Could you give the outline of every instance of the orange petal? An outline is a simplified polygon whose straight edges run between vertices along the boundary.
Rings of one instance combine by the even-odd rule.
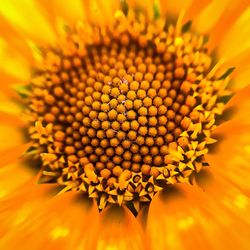
[[[246,249],[249,245],[248,241],[249,223],[249,214],[250,205],[248,197],[242,198],[240,196],[236,199],[245,199],[244,208],[237,208],[229,202],[236,198],[235,195],[241,195],[240,190],[238,193],[230,192],[235,189],[232,185],[218,182],[211,179],[209,184],[211,187],[204,190],[187,185],[179,185],[174,189],[169,189],[154,199],[150,207],[148,217],[147,233],[151,241],[152,250],[157,249],[161,250],[166,249],[242,249]],[[243,219],[246,215],[246,221]]]
[[[229,118],[236,122],[238,122],[241,124],[250,124],[250,85],[247,86],[236,93],[231,99],[228,103],[225,108],[226,109],[225,113],[231,114]]]
[[[249,4],[249,2],[244,0],[239,0],[241,1],[236,0],[230,1],[232,0],[223,0],[219,2],[217,1],[211,1],[194,19],[194,27],[202,33],[205,33],[209,35],[210,39],[209,43],[210,47],[219,47],[221,39],[223,38],[234,24],[236,20],[240,17]],[[200,5],[205,1],[200,1]]]
[[[11,89],[11,86],[17,83],[25,85],[27,84],[27,79],[20,79],[20,76],[16,75],[12,75],[8,73],[7,72],[0,69],[1,82],[5,84],[0,84],[0,91],[6,93],[4,94],[12,95],[13,93],[13,89]],[[23,77],[26,78],[26,76]]]
[[[11,114],[0,110],[0,118],[1,124],[3,124],[11,126],[15,125],[17,127],[23,127],[25,126],[25,122],[19,117],[16,115]],[[2,104],[3,105],[2,103],[0,106],[0,108]]]
[[[189,187],[186,189],[181,185],[176,188],[170,188],[160,194],[155,196],[150,206],[148,216],[147,233],[151,243],[152,250],[175,249],[177,250],[182,249],[208,249],[209,245],[205,235],[201,231],[194,216],[198,209],[195,200],[195,196],[188,196]]]
[[[9,164],[14,161],[21,157],[21,155],[25,153],[25,152],[31,145],[31,143],[25,143],[27,144],[22,144],[15,147],[10,148],[3,150],[0,151],[0,167],[7,166],[5,165]]]
[[[124,207],[113,206],[102,212],[101,216],[100,225],[98,235],[98,243],[97,250],[112,249],[116,250],[137,249],[148,249],[147,241],[141,227],[136,219],[128,209]]]
[[[250,15],[250,10],[249,1],[248,4],[248,8],[247,5],[242,13],[230,29],[226,36],[223,39],[220,47],[219,54],[225,56],[228,60],[232,59],[249,48],[249,46],[248,39],[246,39],[250,34],[250,28],[248,24],[248,22]]]
[[[23,161],[19,159],[19,160],[14,161],[4,168],[0,168],[0,200],[5,198],[12,194],[22,185],[33,177],[34,173],[34,171],[30,171],[32,170],[26,166],[28,165]]]
[[[191,5],[187,8],[187,11],[185,17],[188,20],[192,19],[191,20],[195,19],[202,10],[206,8],[205,7],[212,1],[210,0],[202,0],[204,1],[197,0],[193,0]]]
[[[232,65],[236,68],[232,75],[233,79],[233,82],[232,89],[236,90],[236,91],[241,89],[245,87],[250,84],[250,63],[249,59],[250,53],[250,47],[249,49],[245,51],[241,54],[227,63],[227,67],[229,68],[229,62],[232,67]]]
[[[1,249],[11,249],[20,248],[21,243],[23,249],[44,249],[44,245],[48,249],[95,249],[92,244],[95,244],[96,234],[96,229],[98,225],[98,212],[97,208],[81,197],[72,192],[67,193],[60,196],[54,197],[55,190],[45,185],[37,185],[33,181],[28,183],[20,190],[4,202],[0,204],[0,211],[1,225],[0,227],[1,241],[0,245]]]
[[[212,170],[216,176],[217,174],[231,183],[235,186],[244,190],[250,192],[250,168],[249,164],[250,160],[250,124],[246,125],[242,125],[237,121],[233,121],[222,124],[215,131],[216,135],[219,136],[219,144],[212,153],[207,155],[207,159],[211,166],[213,166]]]
[[[218,47],[218,48],[223,50],[223,48],[220,48],[220,43],[224,38],[238,19],[239,19],[249,5],[250,4],[249,2],[244,0],[237,1],[233,0],[235,1],[229,1],[226,6],[226,7],[221,15],[216,22],[212,27],[210,30],[210,35],[209,33],[210,38],[209,45],[212,47]],[[218,55],[221,57],[225,57],[227,55],[223,54]],[[239,34],[240,36],[240,31]]]
[[[210,1],[210,2],[198,15],[195,19],[194,22],[194,27],[200,32],[204,33],[208,33],[211,29],[216,23],[223,14],[223,13],[227,7],[228,6],[230,5],[230,0],[221,0],[220,2],[218,1]]]
[[[192,7],[192,0],[179,0],[173,1],[159,0],[162,13],[163,14],[167,16],[168,15],[173,15],[178,17],[180,13],[183,10],[187,10],[191,5]]]
[[[19,130],[17,126],[16,128],[14,123],[11,126],[7,124],[4,124],[1,120],[0,127],[0,151],[3,150],[21,145],[25,142],[22,131],[21,132],[19,127]]]
[[[6,83],[6,87],[8,86],[8,90],[7,87],[6,90],[2,91],[0,91],[0,111],[2,112],[0,118],[0,123],[4,123],[6,118],[9,119],[11,114],[13,117],[14,120],[14,116],[19,117],[19,120],[21,120],[20,115],[22,113],[23,109],[22,105],[21,105],[23,100],[21,98],[13,89],[10,85],[11,82],[9,82],[8,85]],[[3,76],[4,77],[2,74],[1,77]],[[17,123],[20,124],[20,122]],[[13,125],[15,124],[14,122]]]

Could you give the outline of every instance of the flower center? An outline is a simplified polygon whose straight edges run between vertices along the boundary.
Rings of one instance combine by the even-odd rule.
[[[148,21],[146,17],[129,12],[127,17],[118,11],[114,24],[110,26],[85,26],[81,23],[62,40],[59,47],[46,52],[43,63],[32,83],[32,92],[28,112],[31,122],[30,134],[35,146],[41,153],[43,175],[50,181],[54,181],[66,187],[61,191],[79,190],[96,199],[101,210],[109,203],[131,203],[137,211],[142,202],[149,202],[157,191],[162,189],[164,185],[182,182],[191,182],[193,173],[200,171],[202,167],[207,165],[203,156],[208,152],[207,145],[216,141],[210,135],[218,115],[222,113],[223,103],[218,100],[223,95],[226,79],[217,76],[217,65],[211,68],[211,57],[208,53],[203,37],[191,33],[180,28],[178,22],[176,26],[167,26],[160,20]]]

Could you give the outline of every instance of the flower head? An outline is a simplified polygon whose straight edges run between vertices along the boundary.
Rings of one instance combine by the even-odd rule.
[[[132,2],[120,1],[120,7],[111,1],[106,4],[96,1],[85,3],[85,8],[90,10],[84,15],[80,8],[81,2],[77,0],[71,9],[75,16],[69,16],[70,11],[61,9],[66,22],[59,19],[52,21],[59,32],[55,35],[41,16],[36,19],[43,23],[44,40],[36,31],[29,29],[24,18],[20,18],[19,28],[25,35],[23,53],[27,59],[32,51],[30,67],[32,73],[25,85],[21,84],[14,86],[15,91],[21,96],[18,101],[23,121],[5,112],[0,113],[0,119],[12,125],[14,123],[25,130],[25,144],[3,151],[1,165],[6,165],[21,155],[32,167],[31,160],[37,165],[39,182],[53,184],[61,190],[57,193],[62,195],[59,199],[71,202],[71,195],[79,194],[79,200],[88,202],[92,197],[97,204],[91,211],[91,219],[97,216],[94,211],[97,206],[100,212],[112,204],[120,206],[126,205],[134,215],[139,215],[138,220],[142,219],[144,207],[149,207],[148,229],[152,242],[155,242],[154,234],[157,211],[168,211],[159,224],[165,233],[164,217],[169,222],[171,233],[188,230],[199,221],[199,212],[193,216],[191,210],[194,199],[204,202],[209,194],[214,196],[216,185],[223,187],[223,178],[230,172],[217,166],[212,171],[214,178],[208,178],[209,165],[217,164],[223,156],[211,157],[211,153],[219,151],[216,142],[222,143],[227,140],[217,135],[223,132],[228,135],[228,123],[222,125],[228,118],[228,112],[238,124],[245,119],[242,113],[249,94],[249,87],[241,94],[243,106],[239,108],[240,115],[231,111],[238,105],[237,96],[227,104],[233,93],[238,91],[230,79],[235,67],[241,65],[237,60],[225,61],[220,52],[210,49],[220,40],[213,38],[210,44],[207,38],[208,25],[200,29],[211,9],[222,6],[212,2],[199,16],[194,24],[186,16],[195,16],[189,8],[186,14],[178,8],[177,2],[172,11],[175,16],[174,22],[165,12],[164,5],[154,0],[151,8]],[[114,205],[109,212],[104,211],[104,215],[122,219],[124,223],[137,220],[126,210],[119,213]],[[54,240],[68,237],[71,229],[67,226],[57,225],[50,231],[50,237]],[[11,12],[3,12],[4,18],[14,23],[18,16],[13,5],[5,3],[4,7],[13,8]],[[249,198],[238,192],[235,199],[235,205],[246,209]],[[21,210],[16,224],[21,224],[29,212]],[[160,247],[182,248],[169,240]],[[50,4],[46,6],[48,18],[53,20],[53,15]],[[41,186],[41,196],[45,196],[53,191]],[[204,195],[193,186],[201,186],[208,194]],[[185,211],[178,208],[185,200],[188,204]],[[161,202],[173,194],[168,206]],[[138,238],[144,235],[139,226]],[[10,72],[10,68],[7,63],[4,72]],[[27,201],[32,201],[35,197],[31,194]],[[232,181],[233,175],[228,174],[228,181]],[[31,8],[35,2],[31,2],[26,5]],[[45,4],[39,2],[40,7],[44,8]],[[237,133],[242,130],[239,124]],[[4,93],[12,92],[7,88]],[[197,3],[197,10],[202,6]],[[96,220],[93,225],[99,225]],[[57,7],[62,5],[54,3]]]

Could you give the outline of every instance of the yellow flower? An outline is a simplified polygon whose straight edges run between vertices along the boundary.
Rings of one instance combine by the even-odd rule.
[[[142,1],[100,1],[64,1],[30,0],[24,1],[2,0],[0,4],[0,56],[1,60],[0,113],[0,249],[7,249],[188,249],[249,249],[250,211],[249,195],[250,187],[249,161],[250,157],[250,88],[248,81],[250,63],[249,59],[250,11],[249,1],[210,0]]]

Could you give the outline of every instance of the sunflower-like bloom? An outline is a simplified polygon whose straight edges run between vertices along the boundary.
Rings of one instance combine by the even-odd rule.
[[[234,1],[225,0],[154,1],[98,1],[61,1],[31,0],[24,1],[2,0],[0,4],[0,43],[1,73],[0,98],[0,249],[157,249],[249,249],[250,215],[249,191],[250,132],[250,88],[248,81],[250,47],[248,39],[250,35],[250,6],[248,0]]]

